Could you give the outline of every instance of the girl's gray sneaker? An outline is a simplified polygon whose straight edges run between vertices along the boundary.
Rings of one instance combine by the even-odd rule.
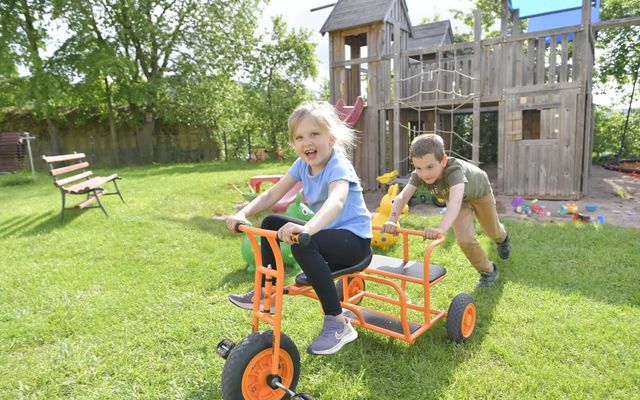
[[[308,348],[307,350],[309,354],[326,355],[333,354],[339,351],[344,345],[357,339],[358,335],[357,331],[352,326],[348,319],[346,323],[344,323],[335,316],[325,315],[323,327],[319,335]]]
[[[230,294],[228,297],[231,302],[235,305],[241,308],[251,310],[253,309],[254,292],[252,289],[250,292],[243,294]],[[275,310],[275,299],[271,304],[269,312],[274,314]],[[261,306],[260,308],[262,311],[264,303],[264,299],[261,299]]]

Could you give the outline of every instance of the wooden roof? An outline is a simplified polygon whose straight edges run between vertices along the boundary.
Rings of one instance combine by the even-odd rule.
[[[397,2],[401,2],[407,22],[409,18],[406,4],[404,0],[339,0],[328,17],[320,31],[323,35],[328,32],[370,24],[376,22],[386,22],[391,8]],[[409,26],[404,27],[407,31],[411,32],[411,27],[409,22]]]
[[[453,33],[449,19],[444,21],[438,21],[421,25],[413,26],[413,37],[408,40],[407,46],[409,50],[420,48],[432,48],[453,43]]]

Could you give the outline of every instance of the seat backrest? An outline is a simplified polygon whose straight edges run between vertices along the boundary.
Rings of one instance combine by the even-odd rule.
[[[68,184],[89,178],[93,175],[92,171],[86,170],[90,163],[84,160],[86,157],[84,153],[74,153],[72,154],[54,156],[48,156],[42,155],[42,159],[49,167],[49,175],[54,178],[54,186],[61,187]],[[62,166],[55,166],[59,163],[67,164]],[[75,172],[81,170],[80,174]]]

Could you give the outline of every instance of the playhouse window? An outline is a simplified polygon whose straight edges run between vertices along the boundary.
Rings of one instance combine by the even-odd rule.
[[[368,96],[368,63],[357,63],[357,59],[365,59],[368,57],[367,34],[365,31],[354,35],[345,36],[345,61],[354,60],[355,63],[346,66],[345,69],[348,75],[347,81],[348,85],[346,97],[350,101],[355,101],[356,96],[362,96],[366,103]]]
[[[540,131],[541,111],[533,109],[534,110],[523,110],[522,115],[522,139],[524,140],[541,139]]]

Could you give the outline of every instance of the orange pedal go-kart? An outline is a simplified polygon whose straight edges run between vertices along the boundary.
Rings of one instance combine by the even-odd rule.
[[[409,236],[423,237],[421,231],[399,228],[398,233],[403,239],[403,259],[379,255],[371,255],[354,266],[333,273],[342,307],[353,324],[411,343],[446,316],[448,336],[452,341],[462,343],[472,335],[476,321],[476,310],[474,298],[464,292],[454,297],[447,312],[432,309],[430,305],[431,288],[445,279],[447,271],[443,267],[430,264],[430,257],[433,250],[444,242],[445,238],[441,236],[427,244],[422,262],[409,260]],[[318,299],[304,273],[297,275],[295,284],[284,286],[284,266],[275,231],[266,230],[240,224],[236,230],[243,232],[247,235],[251,243],[255,259],[254,293],[261,293],[261,281],[265,275],[264,297],[254,296],[252,333],[237,344],[229,339],[224,339],[217,345],[217,353],[225,359],[221,381],[223,400],[271,400],[291,397],[295,400],[314,399],[309,394],[295,392],[300,374],[300,354],[293,341],[281,331],[284,295],[301,295]],[[276,269],[262,266],[258,240],[262,237],[266,237],[275,257]],[[369,298],[397,306],[397,313],[391,314],[359,305],[364,298]],[[398,295],[394,298],[367,291],[366,281],[391,287]],[[414,304],[407,295],[407,284],[413,284],[422,289],[422,304]],[[297,240],[300,245],[307,245],[312,238],[302,233]],[[409,320],[408,311],[421,315],[418,321]],[[259,331],[261,322],[271,325],[273,330]]]

